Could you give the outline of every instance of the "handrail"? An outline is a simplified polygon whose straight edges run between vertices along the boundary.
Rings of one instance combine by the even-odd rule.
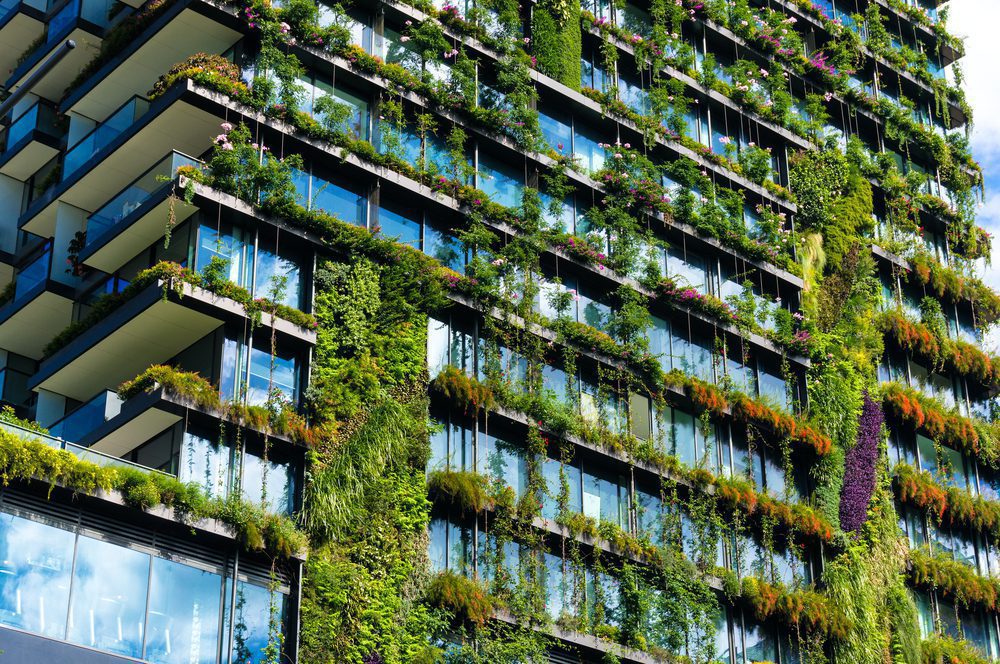
[[[56,449],[64,450],[72,453],[83,460],[89,461],[103,467],[114,467],[129,468],[148,473],[155,473],[169,477],[175,477],[171,474],[151,468],[78,445],[50,435],[31,430],[9,422],[0,421],[0,428],[23,439],[33,439]]]

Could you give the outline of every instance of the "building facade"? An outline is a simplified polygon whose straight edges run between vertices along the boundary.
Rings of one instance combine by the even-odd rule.
[[[935,0],[396,1],[13,0],[0,3],[0,56],[9,94],[0,149],[0,400],[0,651],[14,662],[653,662],[989,661],[1000,658],[1000,444],[993,422],[1000,363],[979,345],[1000,314],[1000,298],[974,276],[990,246],[972,211],[983,179],[964,135],[971,118],[955,69],[962,52]]]

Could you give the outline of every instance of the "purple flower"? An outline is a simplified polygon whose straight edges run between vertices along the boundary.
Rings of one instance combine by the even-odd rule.
[[[844,475],[839,512],[842,530],[857,533],[866,520],[868,506],[875,489],[876,477],[876,466],[884,414],[879,403],[871,398],[866,391],[863,397],[863,405],[859,419],[858,438],[856,443],[846,454]]]

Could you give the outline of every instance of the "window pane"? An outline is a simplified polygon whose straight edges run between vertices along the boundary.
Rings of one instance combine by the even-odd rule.
[[[287,256],[276,255],[272,247],[264,248],[263,246],[258,249],[254,291],[254,297],[265,297],[294,308],[302,308],[301,297],[302,293],[299,265]]]
[[[271,592],[266,588],[240,581],[237,585],[231,663],[236,664],[263,664],[266,660],[264,651],[268,647],[273,601],[275,617],[279,629],[284,617],[285,597],[277,592]]]
[[[242,495],[247,500],[256,504],[265,504],[269,511],[277,513],[290,513],[294,506],[294,471],[290,465],[264,459],[247,451],[243,456],[243,468],[241,480]]]
[[[313,176],[313,183],[311,209],[321,211],[337,217],[346,222],[357,225],[366,225],[366,198],[362,195],[315,176]]]
[[[142,638],[149,575],[150,555],[81,535],[78,542],[76,563],[73,576],[73,592],[68,639],[72,642],[132,657],[140,657],[142,653]]]
[[[0,623],[55,638],[63,638],[65,630],[75,535],[70,532],[7,514],[0,514]]]
[[[251,405],[263,405],[267,403],[270,390],[274,389],[280,392],[283,399],[294,403],[296,399],[296,362],[294,357],[278,355],[273,357],[273,367],[270,353],[253,347],[250,352],[250,373],[247,383],[247,402]]]
[[[227,495],[228,485],[230,449],[227,445],[219,444],[218,440],[207,439],[190,432],[185,432],[182,451],[179,461],[178,475],[181,481],[198,483],[212,498],[221,498]]]
[[[416,248],[420,249],[421,223],[410,216],[380,206],[379,211],[379,218],[380,234],[387,238],[391,238],[402,244],[406,244]]]
[[[219,633],[218,619],[220,606],[221,577],[217,574],[159,558],[153,558],[145,657],[152,662],[167,664],[209,664],[216,661]]]

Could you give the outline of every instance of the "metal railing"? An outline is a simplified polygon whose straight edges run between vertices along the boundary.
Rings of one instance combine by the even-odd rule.
[[[0,429],[24,439],[39,442],[53,448],[68,451],[83,460],[91,462],[103,467],[110,467],[129,468],[148,473],[156,473],[167,476],[173,477],[173,475],[97,451],[69,442],[63,439],[31,430],[12,423],[0,421]]]
[[[87,221],[87,237],[86,244],[90,244],[98,238],[102,237],[106,231],[120,222],[136,209],[158,192],[169,186],[177,171],[182,166],[200,166],[201,162],[180,152],[172,151],[141,175],[134,180],[98,210],[91,214]]]

